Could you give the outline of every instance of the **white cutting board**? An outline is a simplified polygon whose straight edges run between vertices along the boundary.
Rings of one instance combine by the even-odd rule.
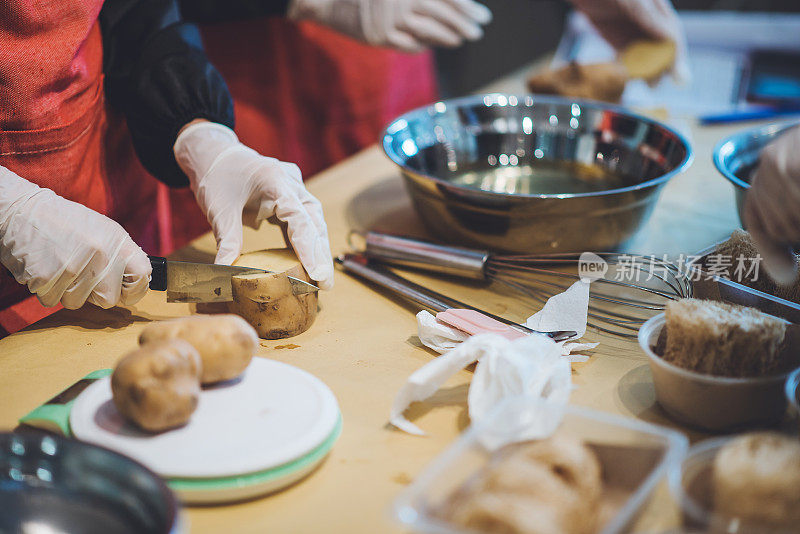
[[[340,414],[336,399],[328,387],[313,375],[287,364],[255,357],[241,378],[229,382],[202,389],[198,406],[187,425],[158,434],[152,434],[141,431],[122,417],[113,404],[109,377],[96,381],[77,397],[70,414],[71,430],[76,438],[118,451],[139,461],[164,477],[227,477],[271,469],[306,455],[329,438],[337,424]]]

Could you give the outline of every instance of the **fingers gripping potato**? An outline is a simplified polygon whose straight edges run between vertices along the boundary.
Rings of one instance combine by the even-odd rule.
[[[200,356],[193,346],[181,339],[162,341],[144,346],[128,354],[119,361],[111,377],[111,384],[113,401],[119,412],[144,430],[156,432],[185,424],[197,406],[200,390],[199,380],[201,367]]]
[[[249,364],[258,347],[258,336],[252,327],[240,317],[235,315],[225,314],[226,315],[195,316],[150,324],[143,330],[138,341],[142,345],[157,341],[171,339],[181,339],[192,345],[198,351],[202,363],[201,382],[207,384],[231,379],[240,375]]]

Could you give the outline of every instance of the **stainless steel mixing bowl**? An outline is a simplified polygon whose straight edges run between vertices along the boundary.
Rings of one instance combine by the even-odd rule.
[[[688,141],[677,132],[653,120],[602,103],[533,95],[487,94],[448,100],[412,111],[394,120],[385,131],[382,144],[387,155],[400,167],[417,212],[427,227],[442,240],[499,251],[523,253],[542,252],[609,251],[618,249],[636,233],[650,215],[664,183],[687,167],[693,155]]]
[[[0,532],[46,533],[148,533],[161,534],[180,532],[179,507],[175,496],[158,476],[137,462],[110,450],[74,440],[37,432],[23,433],[0,433]]]
[[[737,133],[723,139],[716,145],[713,154],[713,161],[718,170],[734,187],[738,212],[740,220],[743,224],[743,208],[745,195],[750,186],[751,174],[758,165],[761,152],[765,146],[791,128],[800,124],[800,122],[792,121],[751,128]]]

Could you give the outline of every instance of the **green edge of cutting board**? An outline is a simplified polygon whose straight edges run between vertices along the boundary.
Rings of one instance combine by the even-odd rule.
[[[210,478],[166,478],[167,483],[173,490],[184,493],[221,491],[265,484],[291,475],[321,461],[330,451],[342,432],[342,418],[340,413],[335,426],[329,436],[318,446],[305,455],[285,464],[262,471],[237,476]],[[84,389],[93,382],[111,374],[112,369],[102,369],[91,373],[66,390],[20,419],[20,423],[63,434],[68,437],[72,435],[69,425],[69,415],[75,398]]]
[[[304,456],[280,466],[253,473],[228,477],[204,478],[168,478],[167,483],[173,490],[184,492],[218,490],[250,486],[266,483],[292,474],[305,468],[310,465],[318,462],[329,453],[342,431],[342,419],[340,414],[332,432],[324,442]]]
[[[65,390],[19,419],[19,423],[71,437],[69,422],[69,416],[76,397],[85,389],[94,382],[111,374],[113,369],[102,369],[92,372]]]

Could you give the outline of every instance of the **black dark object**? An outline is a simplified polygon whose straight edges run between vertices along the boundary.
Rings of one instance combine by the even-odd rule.
[[[110,450],[59,436],[36,432],[0,433],[0,532],[25,532],[36,528],[50,532],[115,533],[171,533],[179,531],[179,511],[177,499],[164,482],[154,473],[135,461]]]
[[[151,280],[149,286],[150,290],[162,291],[166,291],[167,287],[167,261],[165,257],[149,256],[148,257],[151,263],[152,269]]]

